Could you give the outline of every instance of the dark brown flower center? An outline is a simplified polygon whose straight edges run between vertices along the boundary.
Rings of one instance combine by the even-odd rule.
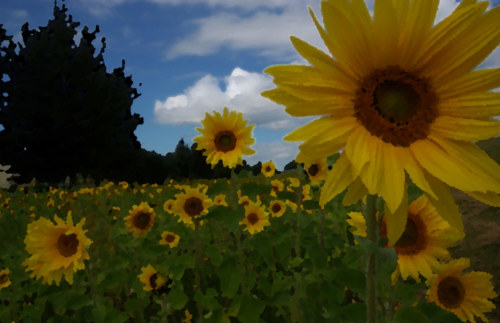
[[[151,288],[154,289],[156,289],[157,285],[156,283],[157,277],[157,273],[156,273],[152,275],[149,280]]]
[[[230,131],[224,130],[217,133],[216,137],[215,135],[214,143],[218,151],[226,152],[234,150],[236,146],[236,137],[232,131]]]
[[[150,224],[151,217],[149,213],[141,212],[137,214],[136,214],[134,218],[134,225],[135,227],[140,229],[143,230]]]
[[[361,82],[360,88],[356,94],[355,105],[355,115],[359,122],[373,135],[392,145],[407,147],[416,141],[427,137],[430,126],[437,116],[437,97],[428,80],[417,76],[402,69],[398,66],[389,66],[384,69],[375,71]]]
[[[248,206],[249,204],[249,202],[245,200],[246,201],[241,202],[240,205],[244,207]]]
[[[247,221],[252,225],[256,224],[259,220],[259,216],[255,213],[251,213],[247,215]]]
[[[79,243],[78,239],[76,234],[73,233],[68,235],[62,234],[60,235],[57,242],[57,248],[60,254],[65,257],[69,257],[76,253]]]
[[[197,197],[190,197],[185,201],[184,206],[184,210],[190,217],[194,217],[200,215],[203,210],[203,204],[201,200]]]
[[[314,177],[319,171],[319,168],[317,164],[312,164],[308,169],[309,176],[310,175]]]
[[[274,203],[276,204],[273,204],[271,209],[273,213],[277,213],[280,212],[281,208],[281,205],[278,203]]]
[[[0,284],[2,284],[6,283],[9,279],[9,278],[7,274],[4,274],[0,275]]]
[[[408,216],[406,226],[404,232],[394,246],[398,254],[407,255],[416,254],[426,248],[428,239],[426,226],[419,216],[409,213]]]
[[[170,234],[167,234],[166,238],[165,236],[165,239],[167,243],[171,243],[175,240],[175,236]]]
[[[267,172],[271,172],[272,168],[270,166],[266,166],[265,171]]]
[[[444,306],[451,309],[456,308],[460,306],[465,296],[465,289],[463,285],[459,279],[455,277],[449,276],[440,281],[437,291],[438,298],[440,303]]]

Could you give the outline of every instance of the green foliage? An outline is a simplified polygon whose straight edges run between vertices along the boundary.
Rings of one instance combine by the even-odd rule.
[[[54,16],[47,25],[31,31],[27,22],[22,28],[23,43],[17,48],[3,29],[0,33],[1,40],[6,42],[2,49],[1,74],[8,76],[0,81],[2,91],[5,95],[0,96],[0,124],[4,127],[0,134],[0,164],[11,165],[11,172],[20,174],[19,182],[28,182],[34,177],[41,180],[52,182],[62,181],[68,175],[73,177],[78,173],[91,176],[99,180],[113,171],[124,168],[129,155],[141,147],[134,133],[136,127],[144,121],[139,115],[130,113],[132,102],[140,95],[132,85],[132,77],[124,75],[124,60],[121,66],[108,73],[103,58],[105,42],[103,37],[101,50],[97,53],[93,43],[99,30],[98,25],[92,33],[86,25],[81,32],[82,36],[78,45],[74,40],[79,24],[66,14],[67,8],[54,5]]]

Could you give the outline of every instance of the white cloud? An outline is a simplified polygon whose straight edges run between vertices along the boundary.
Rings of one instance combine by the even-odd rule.
[[[261,92],[267,89],[274,88],[271,78],[264,74],[246,71],[240,68],[235,68],[230,75],[220,80],[211,75],[207,75],[198,80],[194,85],[186,89],[184,93],[168,97],[164,101],[156,100],[154,110],[157,122],[165,124],[199,124],[207,112],[211,113],[214,109],[220,111],[225,107],[242,112],[245,118],[250,120],[250,123],[274,130],[292,129],[301,122],[287,115],[282,107],[261,96]],[[221,80],[224,87],[220,86]]]
[[[212,7],[217,6],[227,8],[239,8],[247,10],[251,10],[262,7],[263,8],[278,8],[287,5],[291,3],[298,2],[297,0],[254,0],[250,1],[236,0],[148,0],[152,2],[165,5],[185,5],[189,4],[194,5],[206,5]]]
[[[314,45],[323,48],[323,45],[307,10],[306,1],[301,1],[299,6],[296,1],[291,1],[278,12],[259,11],[244,17],[232,12],[219,12],[206,17],[189,21],[188,23],[195,25],[195,30],[181,39],[167,50],[166,57],[171,59],[184,55],[208,55],[225,48],[232,50],[256,50],[262,55],[278,57],[284,60],[289,60],[297,55],[293,49],[289,38],[291,34],[301,38],[306,39]]]
[[[436,23],[447,17],[457,6],[458,4],[459,3],[454,0],[440,0],[436,17],[435,22]]]
[[[270,160],[274,162],[278,170],[282,171],[285,165],[294,160],[298,152],[298,143],[293,143],[281,141],[276,141],[272,142],[258,142],[251,147],[257,151],[256,154],[249,156],[243,156],[249,165],[253,165],[260,161],[263,162]]]

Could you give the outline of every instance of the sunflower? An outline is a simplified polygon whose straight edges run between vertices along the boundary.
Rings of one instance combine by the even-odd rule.
[[[173,248],[177,246],[179,242],[180,238],[180,236],[172,232],[168,231],[164,231],[161,236],[161,238],[159,242],[160,245],[167,245],[171,248]]]
[[[325,178],[328,172],[328,164],[326,158],[304,162],[304,168],[309,178],[311,185],[320,185],[321,183]]]
[[[442,308],[453,313],[463,321],[469,321],[475,323],[475,316],[479,317],[485,322],[489,322],[483,313],[491,311],[495,309],[495,305],[489,300],[498,297],[491,282],[492,275],[488,273],[474,271],[463,274],[461,272],[470,266],[470,260],[463,258],[451,261],[447,264],[443,264],[439,273],[431,277],[427,282],[430,287],[427,293],[428,301],[433,302]]]
[[[447,222],[443,220],[432,205],[425,196],[421,196],[408,205],[408,213],[406,226],[404,232],[394,245],[395,250],[398,256],[398,266],[397,271],[405,281],[410,276],[420,282],[420,274],[427,278],[432,276],[433,272],[439,268],[439,260],[447,260],[451,259],[450,253],[447,249],[452,246],[464,236],[457,230],[449,226]],[[346,221],[357,229],[352,234],[366,237],[366,227],[365,220],[361,213],[357,212],[349,213],[350,218]],[[386,221],[382,221],[381,236],[386,237]]]
[[[277,193],[283,191],[284,187],[284,183],[281,181],[276,179],[272,179],[274,180],[271,180],[271,184],[272,188],[271,189],[270,196],[277,197]]]
[[[141,268],[141,274],[138,275],[139,280],[144,284],[143,290],[149,292],[160,289],[160,288],[167,283],[167,278],[158,272],[155,268],[148,264],[148,266]]]
[[[49,220],[43,217],[28,224],[27,230],[27,234],[24,241],[26,245],[26,251],[31,254],[22,264],[27,267],[25,271],[32,271],[30,277],[43,278],[43,283],[52,284],[54,281],[58,286],[64,274],[65,281],[71,284],[73,283],[73,273],[85,267],[84,261],[89,259],[89,255],[87,249],[92,242],[85,234],[88,231],[83,229],[85,218],[75,225],[73,223],[71,212],[70,210],[67,215],[66,222],[56,215],[54,217],[56,224]]]
[[[189,226],[195,225],[193,219],[197,218],[207,213],[209,208],[214,203],[207,196],[204,189],[200,190],[197,188],[186,188],[184,193],[180,193],[175,195],[176,198],[174,208],[174,212],[176,216],[179,216],[179,222],[182,222]]]
[[[295,37],[291,38],[294,47],[311,65],[289,65],[269,67],[266,72],[273,76],[277,87],[261,94],[275,102],[286,106],[286,112],[293,116],[319,116],[321,117],[288,134],[284,140],[304,142],[300,145],[301,154],[320,159],[344,149],[326,179],[321,192],[320,205],[324,205],[351,184],[351,189],[359,195],[375,194],[384,197],[388,219],[388,236],[391,243],[395,242],[405,229],[407,208],[405,171],[414,183],[421,188],[448,223],[463,231],[462,219],[449,188],[452,186],[488,204],[500,206],[500,166],[473,142],[490,138],[500,134],[500,121],[492,118],[500,113],[500,93],[489,91],[500,86],[500,68],[474,70],[500,43],[500,6],[486,11],[489,2],[462,1],[451,15],[434,25],[439,0],[417,1],[404,0],[396,1],[375,0],[373,18],[363,1],[323,1],[321,5],[324,28],[310,9],[314,22],[331,56]]]
[[[270,225],[269,218],[268,220],[269,213],[265,211],[265,207],[260,205],[260,203],[252,202],[254,201],[249,201],[248,205],[245,208],[245,218],[238,222],[241,225],[246,225],[243,231],[247,231],[252,235],[259,232],[263,231],[264,227]]]
[[[286,205],[283,201],[279,200],[273,200],[269,205],[269,209],[271,213],[271,216],[276,217],[280,217],[285,213],[286,209]]]
[[[254,144],[255,140],[252,136],[252,132],[255,125],[247,126],[248,120],[243,119],[243,114],[235,111],[229,112],[227,107],[224,107],[222,115],[218,111],[213,111],[213,115],[206,113],[205,118],[201,122],[204,128],[196,128],[197,131],[201,133],[201,136],[196,137],[192,140],[197,143],[196,149],[200,150],[204,150],[203,154],[206,158],[207,163],[212,165],[212,169],[221,159],[224,166],[231,168],[242,164],[242,154],[251,155],[256,152],[248,146]]]
[[[217,205],[224,206],[228,206],[227,202],[226,201],[226,195],[224,194],[220,194],[214,197],[214,203]]]
[[[169,199],[164,202],[163,207],[164,211],[170,214],[174,214],[174,210],[173,210],[175,202],[175,200],[173,199]]]
[[[261,173],[266,177],[271,177],[275,174],[276,168],[276,167],[273,161],[270,160],[263,163],[261,167]]]
[[[10,270],[8,269],[2,269],[4,270],[0,270],[0,289],[2,289],[8,287],[11,283],[10,276],[9,278]]]
[[[128,230],[136,237],[144,236],[152,227],[154,223],[155,217],[155,211],[149,206],[147,202],[141,202],[140,205],[133,205],[132,209],[129,211],[129,215],[124,218],[125,224]]]

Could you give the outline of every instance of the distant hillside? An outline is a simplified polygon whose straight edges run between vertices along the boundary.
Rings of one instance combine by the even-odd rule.
[[[488,140],[482,141],[477,142],[477,145],[481,147],[484,150],[498,163],[500,163],[500,137],[496,137]]]

